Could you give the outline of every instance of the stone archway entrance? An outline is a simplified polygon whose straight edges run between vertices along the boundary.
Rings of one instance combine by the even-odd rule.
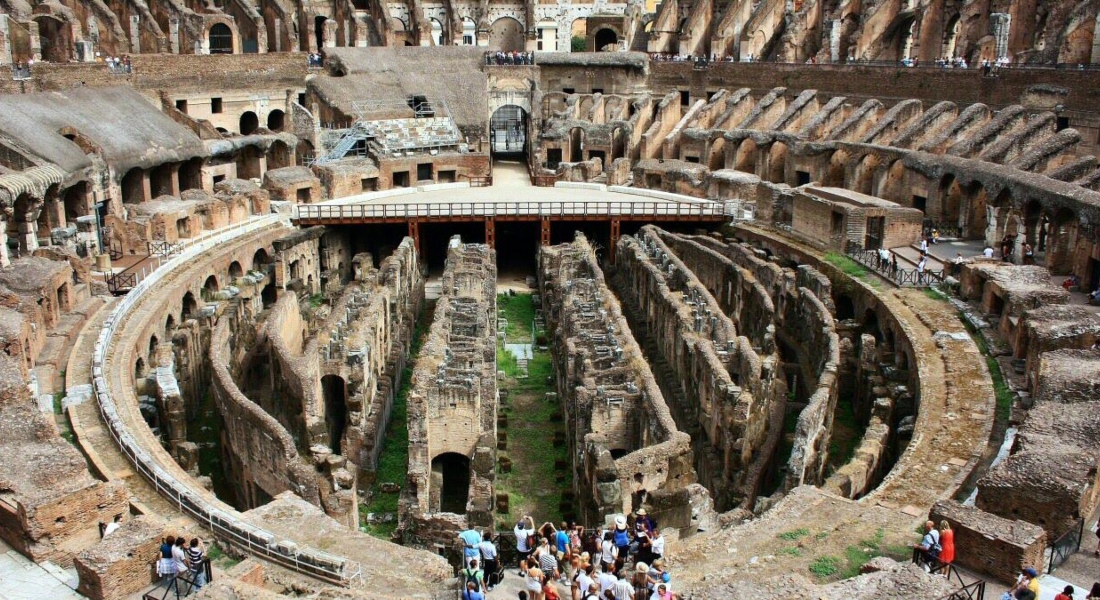
[[[518,106],[509,104],[495,110],[490,121],[490,145],[492,154],[525,154],[527,149],[527,128],[528,116],[527,111]]]

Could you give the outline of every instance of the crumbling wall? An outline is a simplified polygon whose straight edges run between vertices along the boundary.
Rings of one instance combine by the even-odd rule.
[[[607,286],[591,245],[580,234],[573,243],[541,248],[539,256],[539,284],[547,323],[553,337],[556,387],[564,405],[574,477],[582,512],[590,522],[600,521],[608,514],[631,512],[646,506],[662,514],[660,498],[679,493],[695,481],[690,437],[679,429],[614,295]],[[686,527],[689,523],[666,518],[662,523],[671,527]]]
[[[154,571],[150,566],[151,559],[157,556],[164,532],[164,525],[153,518],[142,516],[123,522],[119,528],[76,557],[74,565],[80,581],[77,591],[92,600],[108,600],[127,597],[149,586],[154,577]]]
[[[490,527],[493,523],[497,439],[496,322],[496,254],[488,245],[462,243],[458,235],[450,239],[442,283],[442,295],[436,304],[434,320],[413,375],[408,399],[409,453],[408,473],[399,504],[399,519],[406,543],[430,547],[434,545],[452,546],[456,533],[469,527]],[[449,452],[465,458],[469,468],[468,496],[463,514],[442,511],[443,479],[434,462]]]
[[[774,377],[779,371],[777,354],[759,355],[748,338],[740,335],[708,290],[687,266],[664,242],[656,228],[646,226],[636,237],[622,237],[617,255],[617,278],[621,293],[636,301],[638,320],[653,339],[656,351],[670,366],[679,388],[673,408],[679,428],[693,437],[697,477],[713,494],[716,508],[721,511],[737,505],[749,506],[758,494],[771,453],[777,443],[785,404],[786,385]]]
[[[971,506],[967,506],[953,500],[940,500],[933,505],[929,517],[938,527],[942,521],[947,521],[954,532],[954,540],[956,548],[955,563],[967,569],[990,576],[999,581],[1012,581],[1018,576],[1022,569],[1029,566],[1039,568],[1044,564],[1044,552],[1048,539],[1042,528],[1022,520],[1006,519]]]

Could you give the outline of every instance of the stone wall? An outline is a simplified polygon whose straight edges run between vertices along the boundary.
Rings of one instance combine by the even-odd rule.
[[[779,375],[778,355],[757,353],[748,337],[741,336],[711,294],[690,269],[661,239],[660,230],[646,226],[637,237],[623,237],[618,244],[616,280],[623,295],[634,299],[636,319],[653,340],[656,353],[671,367],[673,375],[665,385],[676,388],[672,409],[680,429],[693,437],[697,477],[713,494],[716,507],[720,512],[737,505],[750,506],[758,493],[780,433],[785,404],[786,386]]]
[[[581,510],[588,522],[602,522],[607,515],[633,512],[646,506],[667,527],[688,527],[689,520],[677,520],[660,499],[682,493],[695,479],[690,437],[678,428],[659,386],[630,330],[619,303],[607,285],[592,248],[581,234],[573,243],[541,248],[539,255],[539,281],[544,313],[553,339],[556,388],[565,408],[574,485],[581,503]]]
[[[154,559],[159,556],[159,549],[164,533],[164,524],[154,519],[142,516],[125,522],[116,530],[76,557],[75,566],[80,582],[77,591],[92,600],[110,600],[127,597],[147,587],[155,578],[155,570],[152,565]]]
[[[1041,572],[1044,565],[1044,553],[1048,539],[1042,528],[1022,520],[1009,520],[970,506],[964,505],[952,500],[940,500],[933,505],[929,517],[938,527],[944,519],[950,524],[953,531],[956,550],[955,564],[1003,582],[1014,581],[1024,567],[1032,566]]]
[[[494,483],[496,471],[498,393],[496,375],[496,253],[489,246],[482,244],[463,244],[457,235],[450,240],[441,286],[442,294],[436,305],[434,320],[414,372],[408,397],[409,451],[408,473],[399,504],[399,518],[405,541],[414,545],[451,547],[458,532],[466,528],[492,526],[495,507]],[[465,461],[469,471],[468,495],[463,512],[442,511],[443,473],[436,459]]]

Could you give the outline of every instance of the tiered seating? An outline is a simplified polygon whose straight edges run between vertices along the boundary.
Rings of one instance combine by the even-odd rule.
[[[449,117],[437,117],[435,118],[407,119],[397,119],[369,122],[366,127],[384,147],[387,152],[397,152],[409,150],[457,146],[461,140],[461,135],[453,119]]]

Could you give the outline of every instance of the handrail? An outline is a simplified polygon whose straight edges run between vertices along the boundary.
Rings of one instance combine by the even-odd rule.
[[[664,201],[628,201],[560,202],[482,202],[366,204],[318,205],[296,205],[296,215],[297,219],[401,219],[466,216],[471,217],[536,216],[544,218],[578,216],[725,216],[725,206],[720,203],[691,205]]]
[[[940,561],[938,557],[928,558],[920,547],[913,548],[911,560],[914,564],[927,566],[927,572],[932,575],[944,576],[950,584],[953,580],[958,587],[952,592],[944,596],[937,598],[937,600],[984,600],[986,581],[979,579],[968,582],[963,579],[961,573],[953,564]]]
[[[250,554],[262,557],[316,579],[345,586],[363,575],[359,562],[312,548],[300,548],[280,542],[274,533],[244,522],[197,494],[158,463],[152,454],[140,444],[122,419],[106,377],[112,370],[106,358],[107,351],[114,343],[117,329],[146,292],[166,275],[202,253],[243,235],[286,224],[285,218],[278,214],[243,222],[188,240],[183,251],[163,264],[168,268],[155,270],[137,284],[125,298],[112,310],[99,334],[92,357],[93,388],[102,417],[112,438],[139,474],[180,511],[193,516],[217,538]]]
[[[885,278],[900,287],[928,287],[934,284],[943,282],[945,277],[944,270],[934,270],[926,269],[922,272],[917,269],[911,269],[895,268],[896,262],[889,265],[882,264],[877,251],[864,249],[855,244],[848,243],[844,254],[862,265],[871,269],[877,274]]]
[[[1076,523],[1067,531],[1060,536],[1050,545],[1051,553],[1048,563],[1047,573],[1051,573],[1068,559],[1072,555],[1076,553],[1080,548],[1084,530],[1085,519],[1078,519]]]

